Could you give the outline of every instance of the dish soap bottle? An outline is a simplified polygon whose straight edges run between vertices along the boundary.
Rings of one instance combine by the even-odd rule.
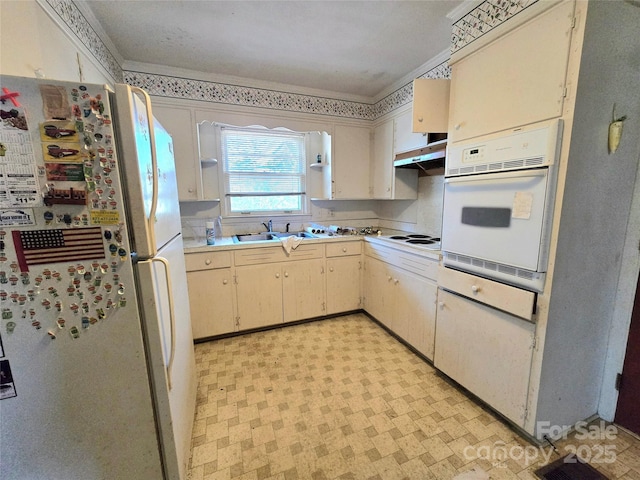
[[[214,222],[209,220],[206,224],[205,230],[206,236],[206,244],[209,245],[215,245],[215,231]]]

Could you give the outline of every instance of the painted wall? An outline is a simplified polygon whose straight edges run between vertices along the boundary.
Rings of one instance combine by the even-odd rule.
[[[83,47],[79,46],[60,28],[36,1],[27,1],[3,0],[0,4],[0,72],[3,74],[30,77],[37,77],[36,73],[50,79],[112,84],[115,80],[109,74],[92,63],[90,55]]]
[[[557,419],[573,418],[577,421],[597,412],[611,421],[615,376],[614,372],[602,373],[607,356],[618,356],[626,333],[608,341],[613,325],[626,317],[627,331],[631,312],[616,312],[621,317],[614,319],[617,301],[632,302],[638,272],[623,271],[625,263],[637,264],[639,254],[625,250],[625,237],[640,239],[640,232],[628,230],[629,219],[640,214],[631,210],[640,158],[640,42],[636,27],[640,22],[640,8],[625,2],[589,2],[578,84],[555,265],[542,369],[545,385],[541,385],[538,416],[558,425]],[[625,136],[616,154],[608,154],[607,134],[614,103],[618,115],[626,114]]]

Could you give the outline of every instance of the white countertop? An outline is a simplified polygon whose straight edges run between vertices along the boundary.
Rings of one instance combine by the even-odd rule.
[[[303,238],[302,243],[307,244],[327,243],[351,241],[366,241],[393,248],[404,251],[439,259],[441,255],[441,251],[428,249],[421,246],[391,240],[385,237],[389,235],[399,235],[408,234],[406,232],[391,230],[385,230],[385,236],[369,235],[338,235],[320,234],[313,238]],[[278,240],[266,241],[250,241],[239,243],[234,242],[232,237],[224,237],[220,239],[216,239],[216,245],[206,245],[203,240],[197,240],[188,238],[184,239],[184,253],[200,253],[210,251],[234,250],[252,248],[265,248],[282,245]]]

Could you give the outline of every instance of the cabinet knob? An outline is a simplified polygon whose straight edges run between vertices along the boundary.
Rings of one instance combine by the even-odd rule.
[[[275,278],[280,278],[280,273],[276,273],[275,276]]]
[[[223,285],[227,285],[228,284],[228,280],[227,279],[223,279]]]
[[[211,259],[206,259],[205,262],[206,265],[210,265],[211,263]]]
[[[194,188],[189,188],[188,191],[189,193],[193,193],[194,192]]]
[[[342,250],[343,253],[346,253],[347,252],[347,248],[345,247],[343,247]]]
[[[284,275],[285,278],[288,278],[289,276],[288,272],[285,272]]]
[[[422,123],[423,121],[423,117],[418,117],[417,120],[418,122]]]
[[[438,305],[441,310],[443,310],[445,306],[445,303],[443,302],[439,302]]]
[[[388,276],[387,280],[390,281],[392,280],[392,277],[390,276]]]
[[[475,285],[474,284],[471,288],[471,289],[473,293],[477,293],[481,290],[480,287],[479,287]]]
[[[331,266],[329,269],[330,272],[333,272],[334,270],[333,266],[332,268]]]
[[[460,130],[461,126],[461,124],[456,124],[454,127],[455,130]]]
[[[399,280],[398,279],[394,279],[394,284],[396,284],[396,286],[399,282]]]

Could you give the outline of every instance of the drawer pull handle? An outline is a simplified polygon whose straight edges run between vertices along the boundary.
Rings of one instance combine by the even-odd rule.
[[[347,248],[345,247],[343,247],[342,250],[342,252],[346,253],[347,252]]]
[[[206,259],[205,262],[206,265],[210,265],[211,263],[211,259]]]
[[[472,292],[474,293],[478,293],[480,291],[480,287],[479,287],[475,285],[474,284],[471,288]]]

